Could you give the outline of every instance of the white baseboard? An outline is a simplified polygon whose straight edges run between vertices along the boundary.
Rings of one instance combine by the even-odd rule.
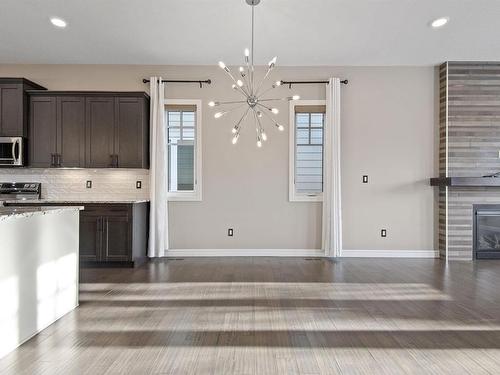
[[[241,257],[258,256],[281,257],[324,257],[324,251],[320,249],[171,249],[166,252],[166,257]],[[342,257],[350,258],[354,257],[365,258],[439,258],[439,252],[434,250],[342,250]]]
[[[232,257],[255,256],[286,257],[324,257],[324,251],[319,249],[171,249],[166,252],[166,257],[215,257],[222,256],[220,257],[228,256]]]
[[[346,257],[373,258],[439,258],[439,251],[433,250],[342,250],[342,257]]]

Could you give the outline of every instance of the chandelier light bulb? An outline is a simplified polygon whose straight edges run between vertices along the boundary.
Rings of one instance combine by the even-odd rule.
[[[257,115],[260,119],[263,115],[261,111],[257,111]]]
[[[277,127],[279,131],[284,131],[284,126],[280,124],[276,124],[276,128]]]
[[[224,111],[220,111],[222,112],[218,112],[214,114],[214,118],[218,119],[219,118],[220,118],[226,114],[228,112]]]
[[[267,141],[267,136],[265,132],[262,132],[261,136],[264,141]]]
[[[282,83],[281,80],[279,80],[275,82],[275,86],[277,87],[281,86]]]
[[[243,81],[239,80],[238,79],[237,84],[240,88],[241,87],[243,86]]]
[[[225,70],[226,68],[226,66],[224,62],[221,61],[220,60],[218,64],[221,69]]]
[[[275,64],[276,65],[277,58],[276,56],[270,61],[269,61],[268,65],[270,69],[274,68]]]
[[[241,65],[239,68],[239,72],[242,73],[244,73],[244,69]]]
[[[232,143],[233,145],[237,143],[238,142],[239,134],[236,134],[232,139]]]
[[[232,133],[235,134],[238,132],[238,127],[236,126],[232,128]]]
[[[210,101],[208,104],[209,107],[215,107],[216,105],[217,104],[213,101]]]
[[[258,139],[257,143],[257,147],[261,148],[262,147],[262,143],[260,139]]]
[[[247,47],[244,51],[244,53],[245,57],[249,57],[250,55],[250,51]]]
[[[277,113],[278,115],[279,111],[277,108],[273,108],[272,107],[271,112],[276,115]]]
[[[233,84],[232,87],[232,89],[237,89],[237,85],[235,84]]]
[[[293,95],[292,98],[292,100],[299,100],[300,98],[300,96],[298,95]]]

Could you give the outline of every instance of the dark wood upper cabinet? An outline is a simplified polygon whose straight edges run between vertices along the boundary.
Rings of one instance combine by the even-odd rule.
[[[0,134],[3,136],[18,136],[22,135],[24,131],[23,110],[23,90],[22,85],[16,84],[0,84]]]
[[[114,148],[115,158],[117,159],[118,167],[127,168],[147,168],[149,136],[148,132],[149,122],[149,109],[148,102],[141,98],[124,98],[120,97],[115,99],[116,112],[115,141]]]
[[[31,97],[30,104],[30,115],[29,154],[30,166],[42,168],[49,167],[54,167],[56,162],[55,157],[57,150],[57,102],[56,97],[49,96]]]
[[[23,78],[0,78],[0,136],[15,137],[19,136],[28,137],[28,102],[26,90],[45,90],[45,88]]]
[[[85,99],[81,97],[57,97],[57,149],[56,164],[60,167],[85,167]]]
[[[86,167],[93,168],[99,168],[114,167],[114,144],[115,102],[113,97],[94,97],[86,99]]]
[[[135,92],[81,92],[29,91],[31,114],[31,129],[30,136],[31,148],[30,167],[76,167],[99,168],[149,168],[149,98],[145,93]],[[55,99],[55,120],[53,112],[42,111],[37,108],[40,104]],[[56,133],[49,124],[56,124]],[[55,149],[51,143],[55,139]],[[53,138],[49,143],[47,137]]]
[[[30,134],[29,139],[30,149],[29,156],[29,166],[42,168],[53,167],[84,167],[85,163],[84,136],[85,102],[83,98],[73,97],[42,96],[33,96],[30,101]]]

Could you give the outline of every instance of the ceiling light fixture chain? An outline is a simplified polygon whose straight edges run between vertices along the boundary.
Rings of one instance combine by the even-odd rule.
[[[276,115],[280,112],[277,108],[267,106],[261,102],[284,101],[297,100],[301,98],[297,95],[289,96],[282,98],[268,98],[262,97],[270,91],[281,85],[281,80],[277,81],[268,88],[261,92],[263,86],[276,66],[277,57],[275,57],[268,63],[267,70],[260,82],[256,85],[255,75],[254,54],[255,22],[255,6],[259,4],[261,0],[245,0],[252,7],[251,24],[251,46],[250,51],[247,47],[244,52],[244,58],[246,69],[242,66],[239,67],[239,78],[235,78],[230,69],[220,60],[219,67],[224,70],[233,82],[232,89],[244,97],[244,100],[234,101],[212,101],[207,104],[212,107],[224,106],[234,104],[238,104],[237,106],[229,109],[222,110],[214,114],[215,119],[220,118],[237,109],[246,106],[248,106],[232,129],[233,136],[232,143],[236,145],[245,120],[250,112],[253,117],[256,131],[257,147],[262,147],[262,141],[268,140],[262,121],[263,116],[270,120],[279,131],[284,131],[284,126],[276,121],[272,115]]]

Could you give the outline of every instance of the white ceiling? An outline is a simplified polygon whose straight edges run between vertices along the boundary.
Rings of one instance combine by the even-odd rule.
[[[0,63],[186,64],[197,65],[211,65],[222,59],[229,64],[240,64],[243,49],[250,45],[250,7],[242,0],[0,0]],[[256,62],[265,64],[273,55],[278,55],[278,64],[302,66],[313,65],[428,65],[450,60],[500,60],[500,0],[263,0],[256,8]],[[441,16],[449,16],[451,21],[443,29],[435,30],[429,27],[429,21]],[[68,22],[67,29],[57,29],[49,23],[50,16],[59,16]]]

